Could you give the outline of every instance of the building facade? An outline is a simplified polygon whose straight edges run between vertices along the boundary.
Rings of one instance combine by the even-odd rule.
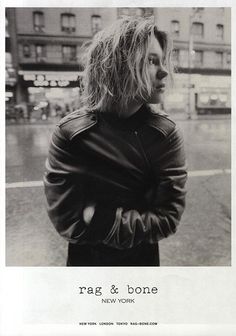
[[[15,99],[17,104],[24,104],[30,112],[40,110],[47,106],[50,107],[50,112],[55,114],[68,112],[75,108],[79,105],[79,81],[81,74],[82,68],[80,60],[81,52],[81,47],[84,42],[91,39],[95,33],[103,27],[105,23],[108,24],[114,21],[117,16],[116,9],[112,10],[99,8],[8,8],[7,12],[9,16],[14,17],[14,21],[16,37],[15,43],[14,54],[18,77],[16,88],[16,95]]]
[[[79,106],[79,98],[80,94],[79,80],[82,74],[81,56],[82,52],[81,47],[84,42],[91,40],[95,33],[121,16],[128,15],[153,16],[161,30],[165,30],[171,34],[173,39],[175,52],[173,61],[177,69],[175,88],[166,94],[165,106],[167,110],[178,109],[187,113],[193,113],[201,107],[211,106],[215,107],[220,106],[230,107],[230,71],[231,65],[230,8],[116,8],[112,7],[108,8],[35,8],[7,8],[8,25],[11,31],[12,61],[18,77],[15,87],[14,99],[16,104],[24,103],[28,109],[36,111],[48,105],[52,114],[63,110],[67,112]]]
[[[215,112],[230,112],[231,92],[231,19],[230,8],[217,7],[213,8],[208,7],[186,8],[177,7],[179,8],[155,8],[155,18],[157,23],[160,28],[170,33],[172,37],[175,51],[173,61],[177,69],[174,88],[170,90],[165,103],[166,109],[185,110],[190,117],[196,113]]]
[[[13,35],[15,30],[11,23],[11,16],[10,18],[8,14],[6,11],[5,22],[5,29],[6,27],[5,34],[5,94],[6,110],[6,114],[9,115],[11,114],[15,104],[16,89],[17,77],[15,63],[12,54],[14,45],[15,44],[11,42],[15,40]]]

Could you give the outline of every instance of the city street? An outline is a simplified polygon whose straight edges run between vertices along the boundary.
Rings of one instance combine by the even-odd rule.
[[[160,242],[160,250],[161,266],[231,266],[231,170],[230,145],[231,129],[230,118],[226,116],[210,116],[197,120],[176,120],[184,134],[189,174],[187,185],[187,206],[180,225],[176,234]],[[46,203],[42,185],[42,176],[50,138],[54,125],[39,124],[23,125],[7,125],[6,131],[6,266],[65,266],[67,244],[65,240],[59,236],[47,217],[46,208]]]

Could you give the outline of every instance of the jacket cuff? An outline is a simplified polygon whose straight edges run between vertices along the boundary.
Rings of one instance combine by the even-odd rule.
[[[116,213],[117,208],[114,206],[107,206],[103,204],[97,204],[95,208],[95,212],[89,225],[88,232],[87,230],[88,238],[89,242],[94,243],[99,243],[103,241],[107,236],[112,228],[114,224]]]

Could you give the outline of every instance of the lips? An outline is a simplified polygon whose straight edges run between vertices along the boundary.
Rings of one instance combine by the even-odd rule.
[[[164,91],[165,89],[165,84],[162,84],[155,87],[156,92],[157,91]]]
[[[165,88],[165,84],[163,84],[165,83],[161,84],[157,86],[156,85],[156,89]]]

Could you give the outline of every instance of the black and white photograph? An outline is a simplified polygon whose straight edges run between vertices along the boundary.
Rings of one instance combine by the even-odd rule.
[[[21,311],[21,319],[27,324],[74,324],[82,334],[111,334],[114,327],[117,334],[156,334],[160,325],[179,324],[209,325],[209,329],[197,329],[200,335],[234,335],[233,318],[235,311],[235,296],[233,266],[233,234],[231,208],[233,201],[231,180],[233,108],[231,61],[233,34],[231,20],[233,9],[225,3],[225,7],[214,6],[194,7],[197,3],[167,6],[155,4],[142,6],[128,4],[83,6],[75,3],[52,6],[23,0],[20,5],[4,5],[5,31],[2,35],[5,42],[5,151],[5,184],[4,271],[8,280],[11,273],[19,274],[18,293],[21,299],[15,309]],[[175,329],[181,335],[192,335],[195,330],[187,326],[187,332]],[[34,333],[8,333],[5,328],[0,335],[34,335]],[[55,335],[45,329],[40,335]],[[75,335],[72,330],[66,329],[68,335]],[[15,289],[11,294],[8,304],[12,301]],[[164,335],[170,335],[167,330],[161,329]]]
[[[229,266],[231,262],[231,189],[230,185],[231,75],[231,49],[230,8],[6,8],[6,166],[7,209],[6,236],[6,265],[11,266],[104,266]]]

